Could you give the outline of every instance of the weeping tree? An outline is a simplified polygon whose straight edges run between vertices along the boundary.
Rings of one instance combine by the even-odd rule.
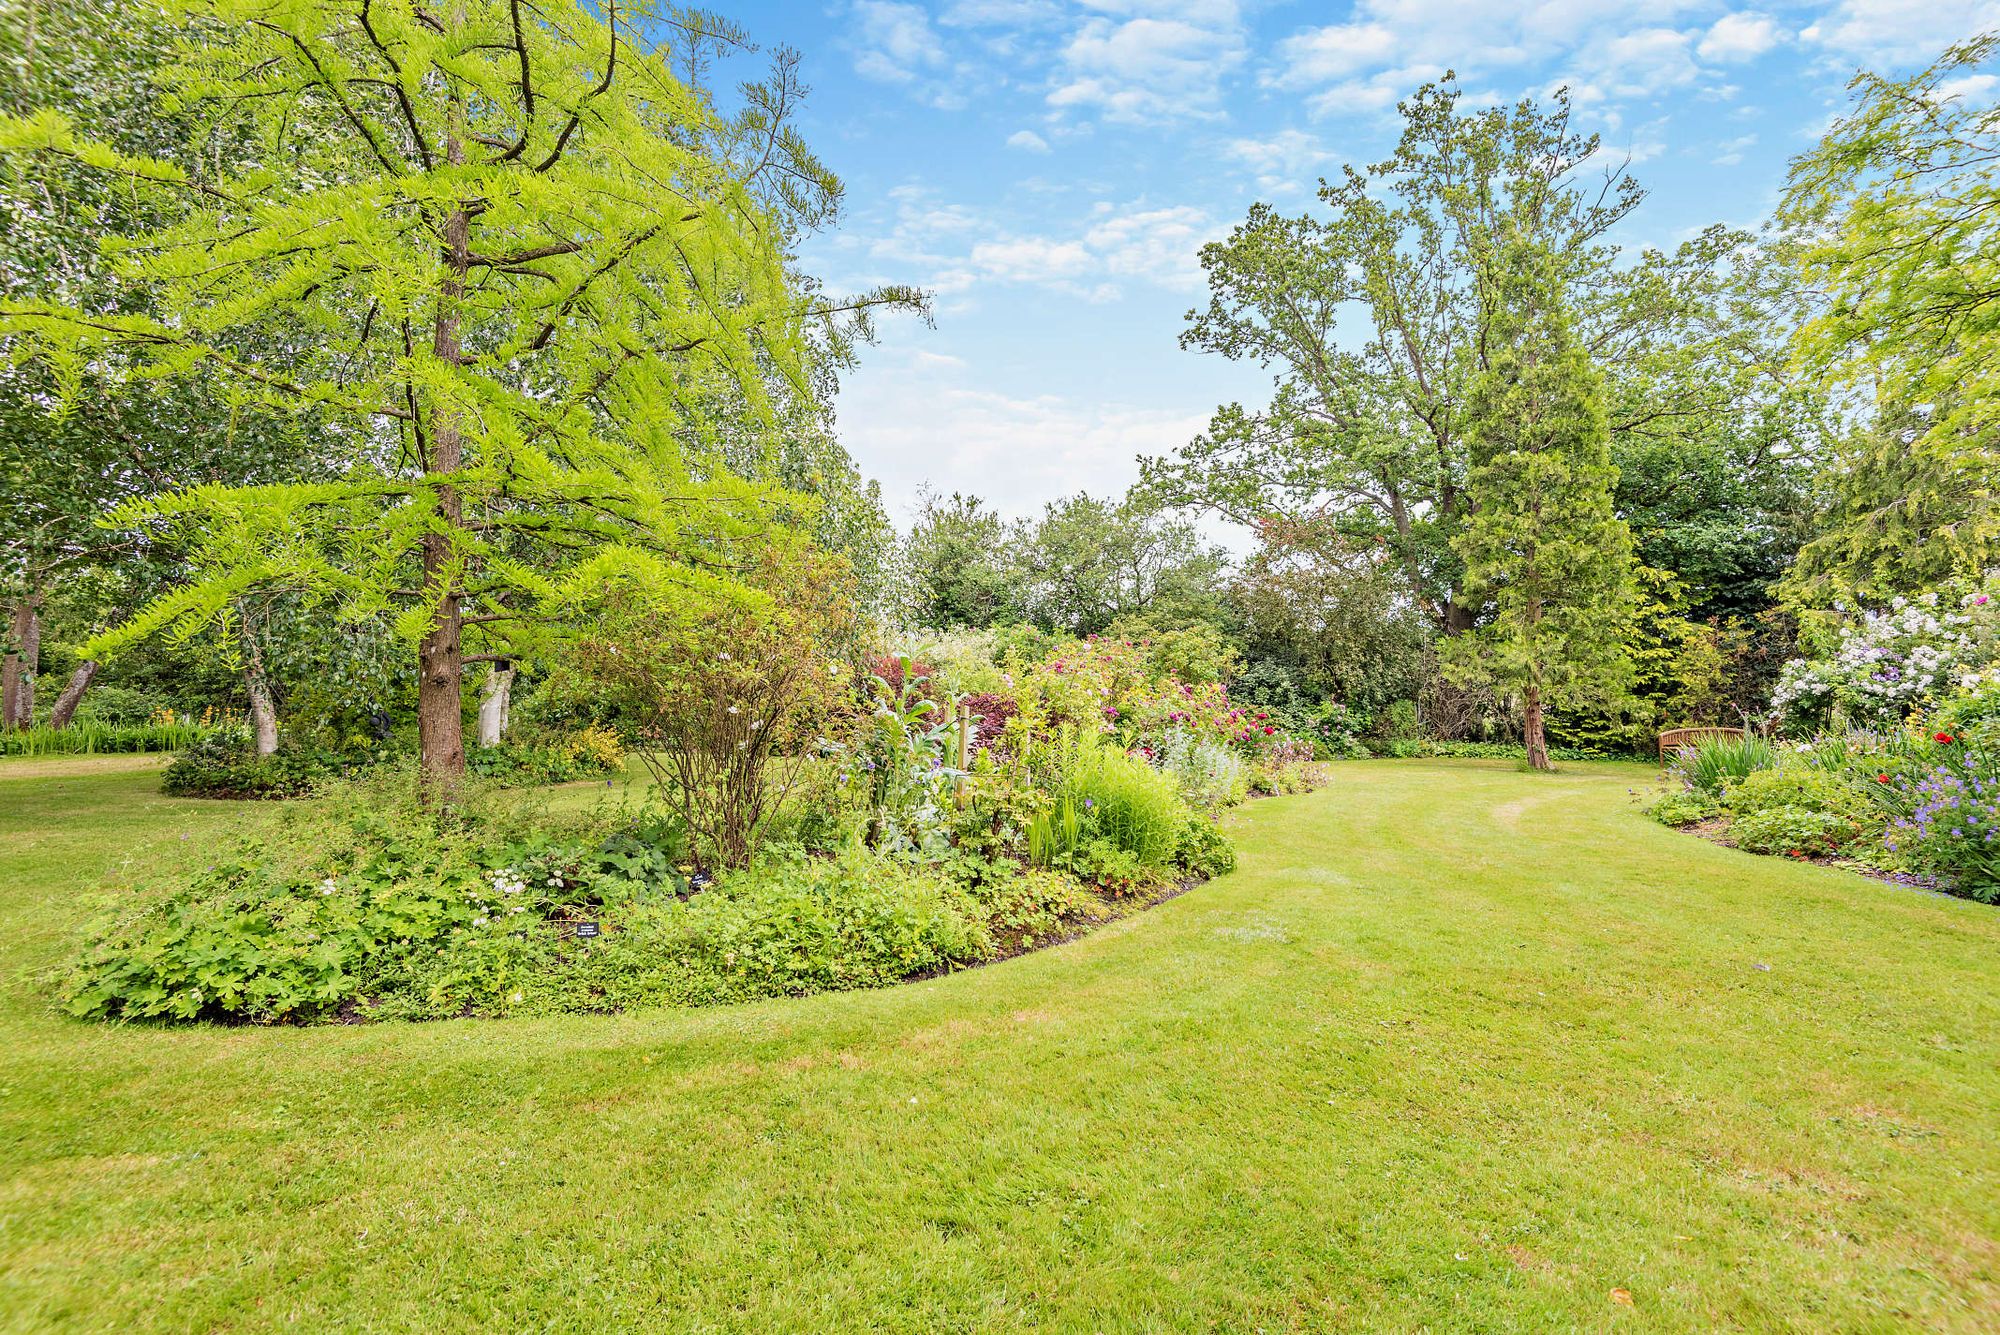
[[[107,653],[152,634],[189,638],[226,619],[245,596],[282,589],[351,621],[387,619],[414,649],[421,763],[435,785],[463,771],[463,687],[467,664],[516,657],[576,614],[577,594],[611,575],[727,588],[766,526],[800,518],[798,497],[742,480],[689,443],[688,423],[719,376],[740,387],[746,413],[767,413],[770,376],[804,379],[808,347],[865,336],[870,309],[916,299],[890,288],[836,302],[800,283],[788,260],[799,234],[832,218],[841,190],[790,125],[802,90],[787,54],[726,113],[704,83],[716,56],[747,45],[740,31],[707,16],[646,4],[458,0],[436,7],[355,0],[169,0],[185,31],[163,82],[174,105],[255,140],[254,166],[193,169],[89,141],[52,110],[0,121],[0,152],[71,160],[169,200],[163,225],[115,245],[118,272],[149,295],[142,315],[29,298],[0,303],[0,337],[69,386],[113,367],[133,380],[201,378],[260,410],[312,409],[342,464],[330,480],[191,487],[121,507],[115,526],[176,536],[190,550],[192,577],[89,647]]]
[[[1488,310],[1489,337],[1478,349],[1465,420],[1471,462],[1467,485],[1473,512],[1455,541],[1469,594],[1483,604],[1482,625],[1443,647],[1447,671],[1460,682],[1489,683],[1520,697],[1529,764],[1549,770],[1544,718],[1547,707],[1616,699],[1632,676],[1626,645],[1636,600],[1630,534],[1611,506],[1617,472],[1611,463],[1602,381],[1571,329],[1553,256],[1516,232],[1502,231],[1480,295]]]

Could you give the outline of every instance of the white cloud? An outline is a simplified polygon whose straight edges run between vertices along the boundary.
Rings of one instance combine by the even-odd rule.
[[[1766,15],[1752,12],[1726,14],[1712,25],[1697,45],[1697,54],[1705,61],[1735,62],[1753,59],[1769,51],[1783,39],[1775,20]]]
[[[1121,493],[1138,478],[1138,456],[1171,454],[1206,426],[1206,413],[1105,401],[1085,401],[1054,395],[1019,397],[973,385],[959,367],[885,350],[842,381],[837,418],[841,438],[865,473],[880,480],[893,517],[906,524],[924,484],[976,492],[1006,515],[1029,515],[1053,498],[1085,490],[1100,495]]]
[[[1312,185],[1320,167],[1334,160],[1334,156],[1317,137],[1296,129],[1288,128],[1264,138],[1239,138],[1228,141],[1225,147],[1229,155],[1249,170],[1260,188],[1273,192],[1299,189]]]
[[[1121,19],[1093,17],[1076,29],[1061,52],[1062,72],[1047,101],[1059,111],[1095,111],[1109,121],[1136,124],[1162,123],[1219,116],[1223,80],[1245,60],[1244,36],[1234,3],[1134,5],[1116,0],[1096,0],[1094,8],[1134,16]]]
[[[1276,53],[1285,66],[1281,81],[1288,86],[1315,84],[1348,78],[1365,70],[1378,69],[1395,57],[1402,46],[1400,35],[1381,23],[1366,22],[1331,25],[1292,36],[1279,43]]]
[[[1215,222],[1204,210],[1185,205],[1123,213],[1109,210],[1085,233],[1085,242],[1113,275],[1138,278],[1164,287],[1182,289],[1199,287],[1204,279],[1197,258],[1201,245],[1219,232]]]
[[[1197,260],[1200,246],[1225,230],[1207,210],[1189,205],[1158,207],[1139,202],[1122,205],[1100,203],[1070,224],[1028,233],[1011,225],[1017,214],[1001,215],[940,201],[930,188],[906,184],[887,192],[894,207],[861,214],[828,245],[839,258],[838,285],[858,288],[881,282],[908,282],[962,302],[986,283],[1038,287],[1091,303],[1113,302],[1124,294],[1120,283],[1140,283],[1176,292],[1196,291],[1204,280]]]
[[[1036,153],[1048,153],[1050,149],[1046,139],[1032,130],[1022,129],[1010,135],[1005,142],[1010,147]]]
[[[1581,102],[1656,95],[1697,82],[1703,75],[1699,60],[1738,59],[1757,42],[1778,39],[1776,25],[1756,15],[1731,16],[1704,29],[1684,27],[1690,16],[1713,7],[1704,0],[1635,0],[1612,6],[1589,0],[1535,0],[1515,5],[1470,6],[1459,0],[1358,0],[1348,21],[1303,30],[1279,42],[1263,81],[1272,88],[1308,91],[1307,105],[1316,117],[1384,111],[1420,84],[1453,69],[1467,82],[1520,82],[1537,68],[1568,69],[1559,81],[1573,85]]]
[[[1842,0],[1829,14],[1801,31],[1801,37],[1839,56],[1864,63],[1921,63],[1935,57],[1944,47],[2000,25],[2000,0]]]
[[[1072,278],[1095,269],[1098,260],[1083,243],[1075,240],[1059,241],[1047,237],[1023,236],[976,243],[968,257],[973,266],[986,275],[1002,281],[1021,282],[1047,282]]]
[[[1578,69],[1584,73],[1584,82],[1579,84],[1579,100],[1585,100],[1585,88],[1615,97],[1641,97],[1692,83],[1701,73],[1689,51],[1693,41],[1688,34],[1668,28],[1656,27],[1615,34],[1594,43],[1578,57]]]
[[[2000,77],[1989,74],[1975,74],[1938,82],[1935,92],[1936,99],[1941,102],[1961,98],[1970,101],[1988,96],[1996,87],[2000,87]]]
[[[1758,136],[1754,134],[1747,134],[1717,145],[1717,154],[1712,160],[1713,165],[1722,166],[1732,166],[1740,164],[1744,160],[1745,151],[1758,142]]]
[[[928,12],[919,5],[888,0],[857,0],[853,10],[857,25],[852,37],[855,69],[864,76],[878,81],[907,83],[915,80],[921,72],[943,66],[947,60],[946,49],[931,25]]]

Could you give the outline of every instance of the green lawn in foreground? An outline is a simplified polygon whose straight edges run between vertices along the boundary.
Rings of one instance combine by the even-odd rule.
[[[124,1030],[58,1020],[25,975],[58,957],[97,901],[85,893],[134,840],[207,838],[256,811],[158,798],[153,771],[82,762],[61,771],[0,771],[0,1324],[30,1330],[1603,1330],[1995,1330],[2000,1313],[2000,911],[1709,845],[1649,824],[1626,797],[1637,767],[1581,767],[1551,779],[1474,761],[1347,764],[1320,794],[1255,803],[1235,818],[1243,870],[1075,943],[982,970],[882,992],[613,1018],[280,1030]]]

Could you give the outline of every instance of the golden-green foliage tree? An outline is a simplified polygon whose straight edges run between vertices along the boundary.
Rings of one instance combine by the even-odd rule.
[[[71,160],[172,200],[164,225],[116,244],[121,278],[148,291],[143,313],[109,312],[48,297],[0,303],[0,337],[71,384],[116,362],[135,378],[202,377],[259,410],[308,406],[331,423],[343,465],[332,480],[252,486],[203,485],[126,507],[117,523],[178,534],[192,552],[192,578],[102,640],[107,650],[157,632],[192,636],[251,591],[285,588],[333,603],[345,619],[389,616],[415,651],[422,764],[441,781],[463,769],[461,690],[467,662],[512,655],[611,570],[709,588],[728,582],[762,529],[796,510],[791,497],[738,479],[695,447],[689,421],[726,381],[753,415],[767,411],[771,378],[802,380],[813,329],[913,295],[890,289],[839,302],[820,297],[792,271],[792,242],[833,214],[841,190],[790,125],[801,89],[787,56],[727,114],[700,80],[711,58],[744,38],[719,20],[651,3],[493,0],[384,4],[371,0],[170,0],[185,32],[164,81],[174,102],[254,138],[253,165],[194,170],[87,141],[53,110],[0,121],[0,152]]]

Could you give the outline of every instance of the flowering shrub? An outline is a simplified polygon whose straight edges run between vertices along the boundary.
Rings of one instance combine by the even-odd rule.
[[[1843,629],[1831,656],[1819,659],[1796,659],[1786,663],[1773,696],[1773,710],[1794,730],[1839,719],[1856,726],[1892,726],[1975,681],[2000,651],[2000,602],[1989,587],[1959,587],[1894,600],[1888,609],[1864,612],[1859,621]]]
[[[1934,761],[1912,773],[1891,776],[1883,786],[1883,801],[1894,815],[1884,843],[1914,870],[1937,876],[1956,892],[1986,902],[2000,901],[2000,754],[1964,745],[1954,734],[1940,731],[1932,737],[1936,748]]]

